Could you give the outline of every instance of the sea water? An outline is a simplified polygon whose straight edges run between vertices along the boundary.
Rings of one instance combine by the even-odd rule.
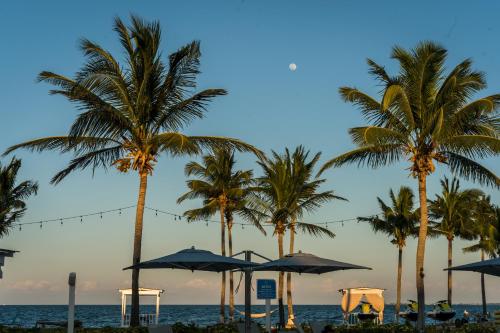
[[[67,319],[67,306],[63,305],[0,305],[0,325],[6,325],[26,327],[34,327],[38,320],[63,321]],[[219,305],[160,305],[160,323],[171,324],[176,322],[189,323],[194,323],[201,326],[211,325],[217,323],[219,318]],[[120,305],[76,305],[76,319],[81,321],[84,327],[98,327],[111,326],[116,327],[120,326]],[[342,313],[339,305],[294,305],[295,318],[300,322],[305,322],[315,320],[323,320],[332,323],[342,323]],[[460,304],[454,306],[458,318],[462,318],[465,309],[471,314],[483,312],[481,305]],[[386,305],[384,312],[384,322],[394,322],[394,305]],[[143,305],[140,313],[155,313],[155,306]],[[258,313],[265,312],[264,305],[252,305],[252,313]],[[500,304],[489,304],[487,309],[490,313],[496,310],[500,310]],[[272,315],[272,322],[277,323],[279,314],[276,310]],[[237,305],[236,309],[244,312],[244,305]],[[255,320],[264,324],[265,318]],[[243,318],[240,314],[236,313],[236,319]],[[431,323],[430,319],[426,320]]]

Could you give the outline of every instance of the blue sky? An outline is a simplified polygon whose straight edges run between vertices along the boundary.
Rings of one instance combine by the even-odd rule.
[[[165,56],[194,39],[200,40],[203,53],[199,89],[214,87],[227,89],[230,94],[212,103],[207,118],[196,122],[185,131],[189,134],[233,136],[249,142],[268,152],[302,144],[314,152],[322,151],[322,161],[352,148],[346,129],[364,123],[355,107],[341,102],[337,91],[340,86],[351,85],[375,95],[379,92],[376,84],[367,74],[366,58],[370,57],[392,71],[398,69],[388,56],[395,43],[410,48],[423,39],[442,43],[449,50],[448,69],[469,56],[473,59],[475,68],[487,72],[488,87],[483,95],[500,92],[500,71],[497,16],[500,4],[489,1],[426,1],[412,2],[388,1],[246,1],[101,1],[1,2],[0,7],[0,27],[2,33],[0,92],[2,118],[0,151],[18,142],[42,136],[64,134],[77,113],[77,109],[62,98],[48,95],[49,85],[35,83],[35,76],[44,69],[71,76],[84,62],[77,45],[79,38],[86,37],[99,43],[118,56],[122,54],[111,26],[116,15],[126,20],[131,12],[150,20],[159,20],[163,29],[163,50]],[[129,286],[130,274],[120,270],[131,262],[134,213],[130,210],[97,218],[85,218],[83,222],[26,227],[0,240],[0,247],[21,250],[15,258],[7,260],[4,277],[0,282],[0,304],[49,304],[65,302],[67,273],[75,270],[78,275],[78,302],[118,304],[120,298],[115,289]],[[297,248],[323,256],[373,267],[371,272],[345,272],[316,277],[298,276],[296,303],[337,304],[341,300],[336,290],[343,287],[370,286],[387,288],[387,299],[393,302],[395,294],[396,250],[383,235],[374,235],[368,227],[354,222],[331,226],[338,236],[332,240],[298,235]],[[138,180],[135,174],[122,175],[113,170],[75,173],[57,186],[49,185],[50,178],[67,163],[70,157],[52,153],[37,154],[18,152],[23,161],[22,177],[37,180],[41,186],[38,196],[31,198],[24,222],[77,215],[131,205],[136,202]],[[377,170],[349,167],[327,171],[325,189],[332,189],[351,201],[326,205],[307,219],[311,223],[377,213],[376,195],[386,199],[389,189],[407,185],[416,190],[416,182],[409,177],[405,163]],[[218,251],[218,226],[175,221],[168,217],[146,213],[143,243],[143,258],[148,259],[194,245]],[[216,304],[219,278],[215,274],[168,271],[141,273],[142,286],[168,289],[163,303]],[[183,168],[188,159],[161,158],[151,180],[146,202],[149,206],[181,214],[186,209],[197,205],[193,202],[178,206],[174,200],[186,190]],[[427,243],[427,301],[435,301],[446,297],[446,241],[440,238]],[[251,248],[267,256],[277,257],[276,240],[247,228],[235,231],[235,248],[239,250]],[[457,302],[479,302],[479,275],[456,272],[454,296]],[[403,299],[414,297],[414,241],[410,241],[404,259]],[[487,278],[489,302],[500,302],[499,279]],[[477,255],[463,255],[460,250],[466,243],[458,241],[455,245],[456,264],[477,260]],[[429,180],[429,197],[439,190],[439,178],[446,172],[441,167]],[[254,157],[241,154],[239,161],[240,168],[255,168]],[[483,163],[499,174],[498,158]],[[486,188],[495,203],[499,201],[499,192]],[[287,68],[292,61],[299,67],[294,73]],[[462,181],[464,187],[474,186]]]

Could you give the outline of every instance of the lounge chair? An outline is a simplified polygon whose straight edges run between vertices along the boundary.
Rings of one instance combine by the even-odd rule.
[[[148,333],[173,333],[172,327],[169,325],[159,325],[155,326],[148,326]]]

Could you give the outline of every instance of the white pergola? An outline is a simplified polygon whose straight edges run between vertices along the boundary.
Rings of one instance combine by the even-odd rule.
[[[154,324],[156,325],[158,324],[159,314],[160,300],[160,296],[165,290],[161,289],[139,288],[139,296],[152,296],[156,297],[156,313],[154,317]],[[126,315],[127,296],[131,296],[132,292],[131,288],[127,289],[118,289],[121,294],[121,326],[123,327],[128,325],[127,314]],[[147,318],[141,318],[145,325],[151,324],[151,321]]]
[[[2,266],[4,266],[5,261],[5,257],[13,257],[14,253],[19,252],[14,250],[0,249],[0,280],[3,277]]]

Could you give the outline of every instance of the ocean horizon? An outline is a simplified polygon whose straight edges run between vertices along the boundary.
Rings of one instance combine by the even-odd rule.
[[[63,321],[67,319],[67,305],[1,305],[0,310],[0,325],[23,327],[34,327],[38,320]],[[177,322],[187,323],[193,323],[200,326],[204,326],[216,324],[219,318],[219,305],[160,305],[159,324],[173,324]],[[120,327],[120,305],[76,305],[75,314],[76,319],[81,321],[84,327]],[[295,316],[299,322],[304,322],[320,320],[336,324],[342,324],[342,312],[339,304],[319,305],[311,305],[299,304],[294,306]],[[460,304],[456,303],[453,307],[457,314],[455,318],[462,318],[465,309],[472,315],[482,311],[481,305],[475,304]],[[384,322],[389,323],[394,322],[394,304],[386,304],[384,311]],[[155,313],[155,305],[141,305],[141,313]],[[256,304],[252,306],[252,313],[261,313],[265,311],[264,305]],[[487,305],[489,313],[500,309],[500,303],[492,303]],[[278,314],[276,310],[271,317],[273,323],[278,322]],[[238,304],[234,307],[239,311],[244,311],[244,305]],[[237,312],[234,320],[243,319],[242,315]],[[265,318],[255,320],[260,323],[264,323]],[[434,323],[431,319],[427,318],[427,323]],[[432,306],[428,305],[426,310],[431,310]],[[273,304],[272,309],[277,308],[277,304]],[[229,309],[226,305],[226,315]]]

